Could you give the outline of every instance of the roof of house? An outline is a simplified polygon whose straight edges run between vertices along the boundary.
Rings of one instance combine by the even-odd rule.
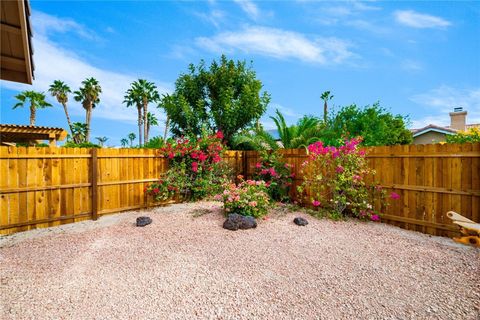
[[[32,34],[30,23],[30,6],[28,0],[18,0],[14,1],[1,1],[1,11],[2,11],[0,23],[1,40],[0,61],[1,72],[0,73],[0,79],[5,80],[23,83],[32,84],[34,77],[33,51],[31,38]]]
[[[35,126],[25,125],[0,124],[0,138],[1,142],[20,142],[34,140],[51,140],[49,139],[61,140],[65,139],[67,135],[67,130],[66,132],[63,128],[53,127]]]
[[[412,134],[413,132],[413,137],[419,136],[426,133],[431,131],[446,134],[454,134],[458,131],[456,130],[451,128],[439,126],[432,124],[430,124],[426,126],[418,129],[411,129]]]

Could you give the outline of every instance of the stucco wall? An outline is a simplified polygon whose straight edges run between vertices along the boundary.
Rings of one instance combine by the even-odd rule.
[[[442,133],[431,131],[418,136],[413,138],[413,144],[429,144],[442,142],[446,141],[446,135]]]

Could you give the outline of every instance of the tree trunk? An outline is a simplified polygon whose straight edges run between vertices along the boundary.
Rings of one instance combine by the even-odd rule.
[[[139,136],[139,145],[141,148],[142,144],[142,130],[143,132],[142,123],[143,123],[142,118],[142,109],[140,105],[137,106],[138,114],[138,118]]]
[[[168,132],[169,122],[169,118],[168,114],[167,114],[165,126],[164,139],[164,141],[166,141]]]
[[[149,132],[148,115],[147,117],[148,111],[148,102],[145,102],[144,100],[143,108],[143,112],[144,130],[144,142],[147,143],[149,138]]]
[[[36,115],[36,109],[34,104],[32,103],[30,107],[30,126],[34,126],[35,125]]]
[[[64,102],[62,102],[62,106],[63,106],[67,121],[68,125],[70,129],[70,131],[72,135],[72,139],[73,139],[75,143],[79,143],[78,139],[75,136],[73,132],[72,126],[67,107],[67,104]]]
[[[324,102],[324,121],[325,125],[327,124],[328,112],[328,107],[326,99]]]
[[[91,114],[93,106],[93,105],[91,102],[86,110],[86,126],[87,124],[86,133],[86,141],[84,142],[90,142],[90,130]]]

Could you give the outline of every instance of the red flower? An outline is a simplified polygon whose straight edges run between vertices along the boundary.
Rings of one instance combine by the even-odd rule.
[[[216,138],[220,140],[223,140],[224,139],[224,135],[223,135],[222,131],[218,131],[216,134]]]
[[[192,162],[192,171],[197,172],[198,172],[198,163],[196,162]]]
[[[160,189],[159,191],[159,188],[154,188],[153,191],[155,194],[159,193]]]

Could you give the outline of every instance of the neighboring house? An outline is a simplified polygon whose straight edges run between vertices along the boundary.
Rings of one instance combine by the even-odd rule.
[[[464,131],[470,128],[476,127],[480,127],[480,123],[478,124],[466,124],[467,116],[467,111],[463,111],[463,107],[457,107],[459,108],[454,108],[454,112],[449,113],[450,117],[450,126],[444,126],[446,127],[430,124],[422,128],[416,129],[412,129],[413,137],[413,144],[429,144],[442,142],[446,142],[446,136],[454,134],[460,131]]]

